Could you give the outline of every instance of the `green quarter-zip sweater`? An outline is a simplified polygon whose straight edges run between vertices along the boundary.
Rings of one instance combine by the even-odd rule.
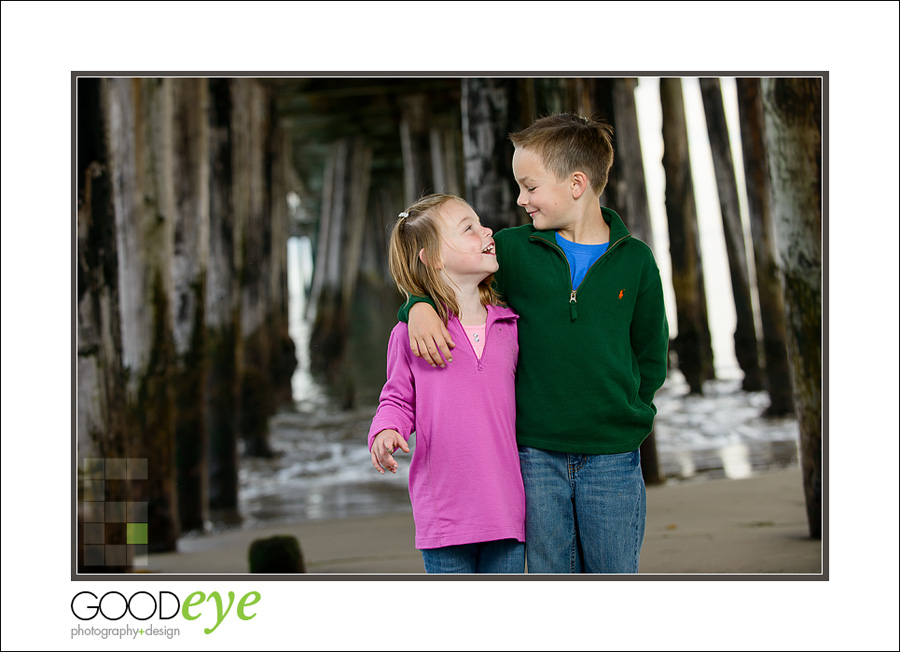
[[[516,380],[516,428],[518,445],[571,453],[610,454],[635,451],[651,431],[656,410],[652,399],[666,378],[668,329],[659,270],[649,246],[631,236],[618,214],[604,207],[602,213],[610,228],[609,248],[591,267],[578,287],[573,289],[568,262],[552,231],[539,231],[530,225],[501,230],[494,236],[499,269],[495,276],[497,289],[509,306],[519,314],[519,356]],[[401,308],[400,319],[405,321],[415,298]]]

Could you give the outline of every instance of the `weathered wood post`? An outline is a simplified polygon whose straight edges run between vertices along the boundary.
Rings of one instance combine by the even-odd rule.
[[[759,347],[756,333],[752,303],[749,271],[734,168],[728,131],[720,85],[718,78],[701,78],[699,82],[713,160],[731,281],[733,297],[736,313],[736,328],[734,336],[736,358],[744,375],[742,387],[745,391],[759,391],[763,389],[762,375],[759,363]]]
[[[363,254],[363,238],[366,231],[366,223],[372,203],[369,198],[372,150],[362,138],[353,139],[343,138],[332,145],[326,164],[322,205],[310,303],[310,314],[314,315],[310,338],[310,365],[313,372],[322,373],[340,395],[340,400],[345,409],[355,405],[356,379],[352,373],[346,373],[343,367],[351,325],[350,320]]]
[[[566,78],[534,78],[522,80],[519,91],[523,111],[521,121],[525,127],[538,118],[558,113],[569,112],[573,113],[577,111],[575,97],[574,80]]]
[[[167,79],[117,79],[108,80],[109,96],[110,154],[119,268],[123,366],[127,375],[126,381],[128,458],[147,459],[147,528],[149,551],[174,550],[179,531],[175,478],[175,405],[171,383],[174,366],[173,327],[171,305],[173,294],[172,266],[175,213],[172,167],[172,104],[171,81]]]
[[[173,267],[174,297],[172,304],[175,352],[176,356],[173,383],[176,402],[176,450],[179,517],[182,531],[201,529],[208,517],[208,438],[205,415],[206,353],[206,331],[205,320],[207,271],[209,255],[209,144],[207,79],[173,79],[173,169],[175,212]]]
[[[371,171],[373,151],[361,138],[357,138],[353,144],[350,165],[351,174],[349,180],[351,191],[349,196],[341,280],[341,291],[342,311],[349,316],[358,281],[362,255],[363,238],[370,205],[369,198]]]
[[[424,93],[416,93],[400,97],[399,103],[401,111],[400,124],[400,138],[403,163],[405,199],[407,205],[412,204],[418,197],[435,191],[436,187],[433,170],[431,140],[427,99]]]
[[[737,85],[744,169],[760,310],[765,365],[764,370],[770,403],[764,414],[768,416],[783,416],[794,412],[793,397],[786,349],[783,296],[778,276],[773,229],[771,188],[766,157],[763,111],[759,78],[738,78]]]
[[[617,145],[615,152],[616,162],[612,169],[619,168],[616,176],[617,190],[617,201],[613,209],[620,210],[623,218],[632,234],[653,248],[653,241],[640,138],[634,92],[638,80],[630,78],[613,79],[612,85],[615,137]]]
[[[245,454],[252,456],[268,456],[272,454],[268,439],[268,418],[274,411],[274,401],[270,388],[268,371],[271,354],[271,345],[266,321],[268,301],[271,236],[269,213],[270,202],[265,174],[266,143],[269,115],[268,90],[257,80],[242,78],[233,81],[232,141],[233,145],[233,184],[235,216],[243,234],[238,263],[240,286],[241,351],[242,361],[240,388],[239,426]]]
[[[619,211],[632,234],[653,248],[653,239],[644,171],[634,92],[638,80],[629,78],[612,80],[612,98],[615,135],[617,145],[615,153],[616,162],[612,169],[619,168],[615,177],[617,200],[614,210]],[[641,445],[641,465],[645,482],[649,484],[661,484],[665,479],[660,467],[654,431],[651,432]]]
[[[666,179],[665,201],[668,221],[673,283],[676,298],[677,330],[676,347],[679,365],[692,393],[701,395],[703,382],[711,373],[712,359],[710,355],[708,321],[705,310],[705,293],[702,277],[701,257],[681,82],[679,78],[661,78],[660,83],[660,96],[662,105],[664,150],[663,163]]]
[[[652,246],[652,236],[649,220],[649,209],[644,180],[642,156],[637,128],[637,118],[633,90],[636,80],[628,79],[599,78],[589,80],[592,111],[596,117],[613,126],[613,138],[615,161],[610,171],[607,185],[600,203],[617,211],[632,234]]]
[[[514,121],[517,114],[515,80],[496,78],[463,78],[462,83],[462,93],[461,104],[466,197],[478,214],[483,216],[485,223],[496,231],[502,228],[522,224],[526,215],[516,204],[517,191],[510,169],[514,148],[507,135],[518,128]]]
[[[106,545],[126,547],[126,528],[116,527],[107,528],[95,504],[109,502],[126,503],[133,500],[128,483],[105,483],[105,467],[88,460],[126,459],[126,399],[123,373],[116,224],[112,196],[112,172],[108,154],[108,123],[105,96],[105,83],[98,79],[78,79],[77,84],[77,187],[78,197],[77,220],[77,409],[78,549],[77,565],[80,572],[125,572],[131,568],[131,562],[127,557],[117,560],[106,555]]]
[[[215,517],[231,522],[237,518],[238,492],[238,458],[237,453],[240,374],[242,360],[240,355],[241,327],[237,260],[242,247],[243,232],[235,214],[232,188],[234,173],[232,115],[233,111],[232,82],[227,79],[209,79],[209,157],[210,161],[209,258],[205,312],[208,370],[206,386],[206,416],[209,444],[209,503]]]
[[[397,306],[402,304],[405,299],[396,288],[388,267],[388,242],[390,230],[397,218],[398,212],[405,208],[403,192],[397,183],[393,183],[383,175],[373,176],[371,182],[370,205],[364,227],[363,249],[360,264],[360,276],[359,283],[363,284],[364,291],[377,293],[383,300],[388,317],[386,324],[392,324],[392,317],[396,315]],[[383,341],[379,348],[385,346]]]
[[[463,192],[461,180],[461,163],[460,156],[462,145],[460,126],[457,121],[453,121],[434,117],[429,132],[431,159],[435,191],[462,196]]]
[[[822,277],[821,254],[822,220],[821,122],[822,98],[821,80],[817,78],[764,78],[761,82],[764,106],[769,166],[774,197],[774,212],[780,265],[782,270],[788,353],[800,432],[801,463],[810,536],[820,539],[822,532],[821,491],[822,487],[821,454],[822,391]]]
[[[289,403],[292,397],[291,378],[297,366],[296,349],[289,332],[287,274],[287,244],[289,236],[289,220],[287,198],[292,179],[291,144],[289,135],[276,118],[276,106],[273,98],[270,122],[271,126],[267,160],[270,197],[271,248],[268,254],[270,259],[268,316],[266,321],[272,346],[269,365],[272,389],[276,404]]]
[[[337,378],[349,328],[349,311],[356,285],[361,258],[362,236],[365,229],[365,216],[367,208],[372,152],[362,139],[343,138],[332,144],[327,157],[315,263],[308,314],[314,318],[311,336],[311,366],[333,380]]]
[[[337,377],[346,339],[348,325],[340,312],[340,268],[345,216],[345,186],[350,153],[350,141],[342,138],[330,147],[326,162],[314,268],[307,314],[314,320],[310,336],[310,365],[312,370],[323,374],[331,380]]]

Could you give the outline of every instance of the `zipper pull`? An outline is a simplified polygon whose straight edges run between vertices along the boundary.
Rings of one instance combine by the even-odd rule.
[[[577,311],[577,297],[576,299],[577,290],[572,290],[570,297],[570,312],[572,321],[576,320],[578,316]]]

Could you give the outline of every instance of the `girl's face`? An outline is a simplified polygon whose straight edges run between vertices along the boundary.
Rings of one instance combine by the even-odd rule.
[[[442,267],[455,283],[465,282],[477,284],[498,269],[491,229],[482,226],[476,213],[467,205],[457,201],[447,201],[439,210],[441,220],[443,225],[441,249]]]

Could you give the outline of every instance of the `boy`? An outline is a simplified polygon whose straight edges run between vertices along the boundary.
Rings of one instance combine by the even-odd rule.
[[[502,230],[494,235],[500,271],[495,275],[496,287],[509,306],[519,314],[519,358],[516,382],[517,440],[526,495],[526,540],[529,573],[637,573],[644,532],[646,501],[638,447],[651,430],[656,410],[652,399],[666,378],[668,331],[659,271],[649,247],[630,235],[619,216],[599,203],[613,159],[610,126],[566,113],[541,119],[510,137],[516,147],[511,167],[520,190],[517,202],[530,216],[534,224]],[[431,306],[417,303],[409,312],[410,343],[414,353],[435,365],[444,366],[438,349],[449,363],[453,343]]]

